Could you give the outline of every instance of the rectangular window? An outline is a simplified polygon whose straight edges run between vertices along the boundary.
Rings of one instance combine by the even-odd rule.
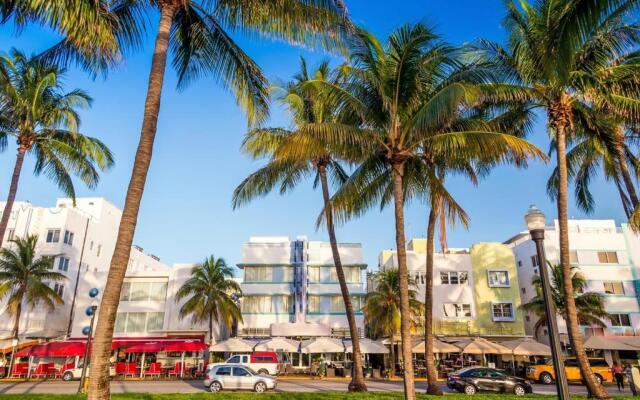
[[[603,283],[604,287],[604,290],[606,294],[612,294],[621,295],[625,294],[624,289],[623,283],[621,282],[605,282]]]
[[[444,316],[448,318],[471,318],[471,305],[463,303],[444,303],[443,306]]]
[[[599,263],[604,264],[619,264],[617,254],[615,251],[601,251],[597,253],[598,257]]]
[[[281,266],[282,272],[282,281],[285,282],[293,282],[294,280],[294,267],[284,266],[282,268]]]
[[[331,302],[330,311],[333,313],[343,313],[345,312],[345,308],[344,303],[342,296],[331,296]]]
[[[512,321],[516,318],[514,316],[513,303],[492,303],[492,315],[494,321]]]
[[[310,313],[316,313],[320,312],[320,296],[314,295],[310,295],[308,296],[307,305],[307,312]]]
[[[61,298],[64,292],[64,285],[57,283],[54,286],[54,290]]]
[[[360,267],[344,267],[345,278],[348,283],[360,283],[361,281],[361,274]]]
[[[150,285],[149,299],[156,301],[166,301],[167,283],[165,282],[151,282]]]
[[[351,296],[352,304],[352,305],[354,312],[361,312],[364,304],[364,300],[362,296]]]
[[[126,324],[127,314],[125,313],[117,313],[115,323],[114,332],[117,333],[125,333],[126,331]]]
[[[273,267],[261,266],[252,266],[250,267],[245,267],[245,282],[273,282]]]
[[[280,295],[278,296],[274,296],[275,305],[274,310],[275,308],[275,313],[280,314],[289,314],[293,313],[293,304],[291,300],[291,296],[287,295]]]
[[[130,297],[131,282],[124,281],[122,287],[120,297],[120,301],[128,301]]]
[[[522,294],[526,294],[526,288],[522,287],[521,290]]]
[[[64,243],[68,245],[72,245],[73,244],[74,234],[73,232],[66,230],[65,229],[64,240],[63,238]]]
[[[139,333],[145,331],[146,315],[148,313],[142,312],[133,312],[127,314],[127,322],[126,331],[129,333]]]
[[[59,257],[58,260],[58,270],[63,271],[68,271],[70,259],[66,257]]]
[[[573,250],[571,251],[570,252],[570,263],[573,264],[579,264],[578,255],[577,251]]]
[[[532,266],[535,267],[539,266],[538,256],[536,255],[532,255],[531,258]]]
[[[242,298],[242,302],[241,306],[242,312],[258,314],[259,313],[272,313],[272,296],[246,296]]]
[[[144,301],[148,300],[149,296],[148,289],[149,291],[149,282],[131,282],[131,292],[129,300],[132,301]]]
[[[146,330],[147,332],[156,331],[161,331],[163,328],[164,316],[164,312],[148,312],[147,315],[147,325]]]
[[[466,272],[442,271],[440,274],[441,284],[460,285],[466,285],[468,281],[468,273]]]
[[[60,238],[60,229],[50,229],[47,231],[46,242],[47,243],[58,243]]]
[[[509,287],[510,285],[508,271],[496,271],[488,270],[488,283],[490,287]]]
[[[629,314],[610,314],[611,318],[611,325],[614,326],[631,326]]]
[[[14,238],[15,233],[15,229],[9,229],[7,239],[7,241],[12,241]]]
[[[314,283],[316,283],[320,282],[320,267],[316,266],[310,267],[312,266],[308,267],[308,276],[309,282]]]
[[[102,247],[101,245],[98,245],[97,248],[96,256],[99,257],[100,257],[101,253]]]

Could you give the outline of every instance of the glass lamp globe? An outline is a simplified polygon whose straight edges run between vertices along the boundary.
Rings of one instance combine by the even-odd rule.
[[[544,230],[546,223],[546,219],[544,214],[535,205],[531,205],[525,215],[525,222],[529,231],[538,230]]]

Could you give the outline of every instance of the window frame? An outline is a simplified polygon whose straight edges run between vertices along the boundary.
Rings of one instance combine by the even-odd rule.
[[[496,302],[491,302],[491,307],[492,321],[497,322],[512,322],[516,320],[516,311],[514,307],[514,303],[510,301],[498,301]],[[496,316],[494,307],[499,305],[501,306],[505,305],[509,305],[511,312],[511,317],[500,316]],[[501,312],[504,316],[504,309],[502,309]]]
[[[601,264],[620,264],[617,252],[616,250],[610,251],[612,250],[603,250],[601,251],[597,251],[598,262]],[[604,255],[604,262],[601,258],[601,255]],[[615,258],[615,261],[611,261],[612,258]],[[611,257],[609,256],[614,255]]]
[[[45,237],[45,242],[48,243],[59,243],[60,241],[60,237],[61,229],[59,228],[47,228],[47,233]]]
[[[487,272],[487,283],[489,287],[494,288],[510,288],[511,286],[511,278],[509,272],[509,270],[503,269],[488,269]],[[494,273],[502,273],[506,274],[506,279],[507,283],[505,284],[492,284],[491,281],[491,274]]]
[[[469,279],[469,273],[466,271],[440,271],[440,285],[450,285],[463,286],[468,285]],[[444,274],[446,274],[447,278],[446,284],[442,279]],[[452,283],[452,276],[455,276],[456,283]],[[464,283],[461,278],[464,274]]]
[[[69,230],[65,230],[65,232],[63,238],[63,243],[67,245],[72,246],[73,244],[74,236],[74,232],[73,232]]]
[[[610,313],[610,317],[615,317],[615,322],[617,323],[614,323],[614,318],[610,318],[611,326],[614,327],[630,327],[632,326],[631,322],[630,315],[629,313]],[[627,324],[623,324],[621,318],[623,315],[626,319]]]
[[[606,281],[604,282],[603,283],[604,293],[608,295],[625,295],[625,290],[623,281]],[[621,288],[621,293],[616,293],[615,290],[615,285],[619,285],[620,290]],[[607,285],[610,285],[611,288],[610,291],[607,291]]]
[[[451,320],[464,320],[473,319],[473,309],[470,303],[448,302],[442,302],[444,319]],[[457,315],[459,310],[462,314],[461,316],[455,315],[457,316],[451,316],[447,315],[446,306],[449,305],[453,305],[455,308],[455,312]],[[469,310],[468,312],[469,314],[468,316],[466,315],[465,306],[468,306]],[[459,305],[459,308],[455,307]]]

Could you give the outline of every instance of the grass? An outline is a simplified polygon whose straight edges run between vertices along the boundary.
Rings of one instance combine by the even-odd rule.
[[[270,393],[258,394],[247,392],[223,392],[218,394],[204,393],[178,394],[131,393],[111,395],[113,400],[211,400],[216,398],[222,400],[255,400],[256,396],[261,400],[351,400],[355,399],[362,400],[399,400],[403,398],[402,393],[376,393],[376,392],[356,394],[340,392],[295,393],[291,392],[283,393]],[[2,394],[2,400],[84,400],[86,396],[74,395],[28,394]],[[484,400],[547,399],[558,398],[555,396],[538,395],[518,396],[496,394],[486,394],[482,393],[472,397]],[[446,394],[445,399],[452,400],[471,399],[465,394]],[[418,394],[418,399],[436,399],[437,397]],[[632,400],[633,397],[615,397],[616,400]],[[572,398],[586,398],[582,396],[572,396]]]

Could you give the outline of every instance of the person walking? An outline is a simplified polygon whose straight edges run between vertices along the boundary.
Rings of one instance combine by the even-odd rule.
[[[627,381],[631,390],[632,394],[634,397],[638,396],[637,384],[640,383],[640,382],[636,382],[634,378],[634,371],[635,369],[635,374],[638,375],[638,368],[635,366],[630,365],[632,364],[626,364],[626,366],[624,370],[624,372],[627,378]]]
[[[624,390],[624,379],[623,370],[621,366],[621,365],[616,362],[614,362],[612,367],[612,371],[617,385],[618,391],[620,391]]]

